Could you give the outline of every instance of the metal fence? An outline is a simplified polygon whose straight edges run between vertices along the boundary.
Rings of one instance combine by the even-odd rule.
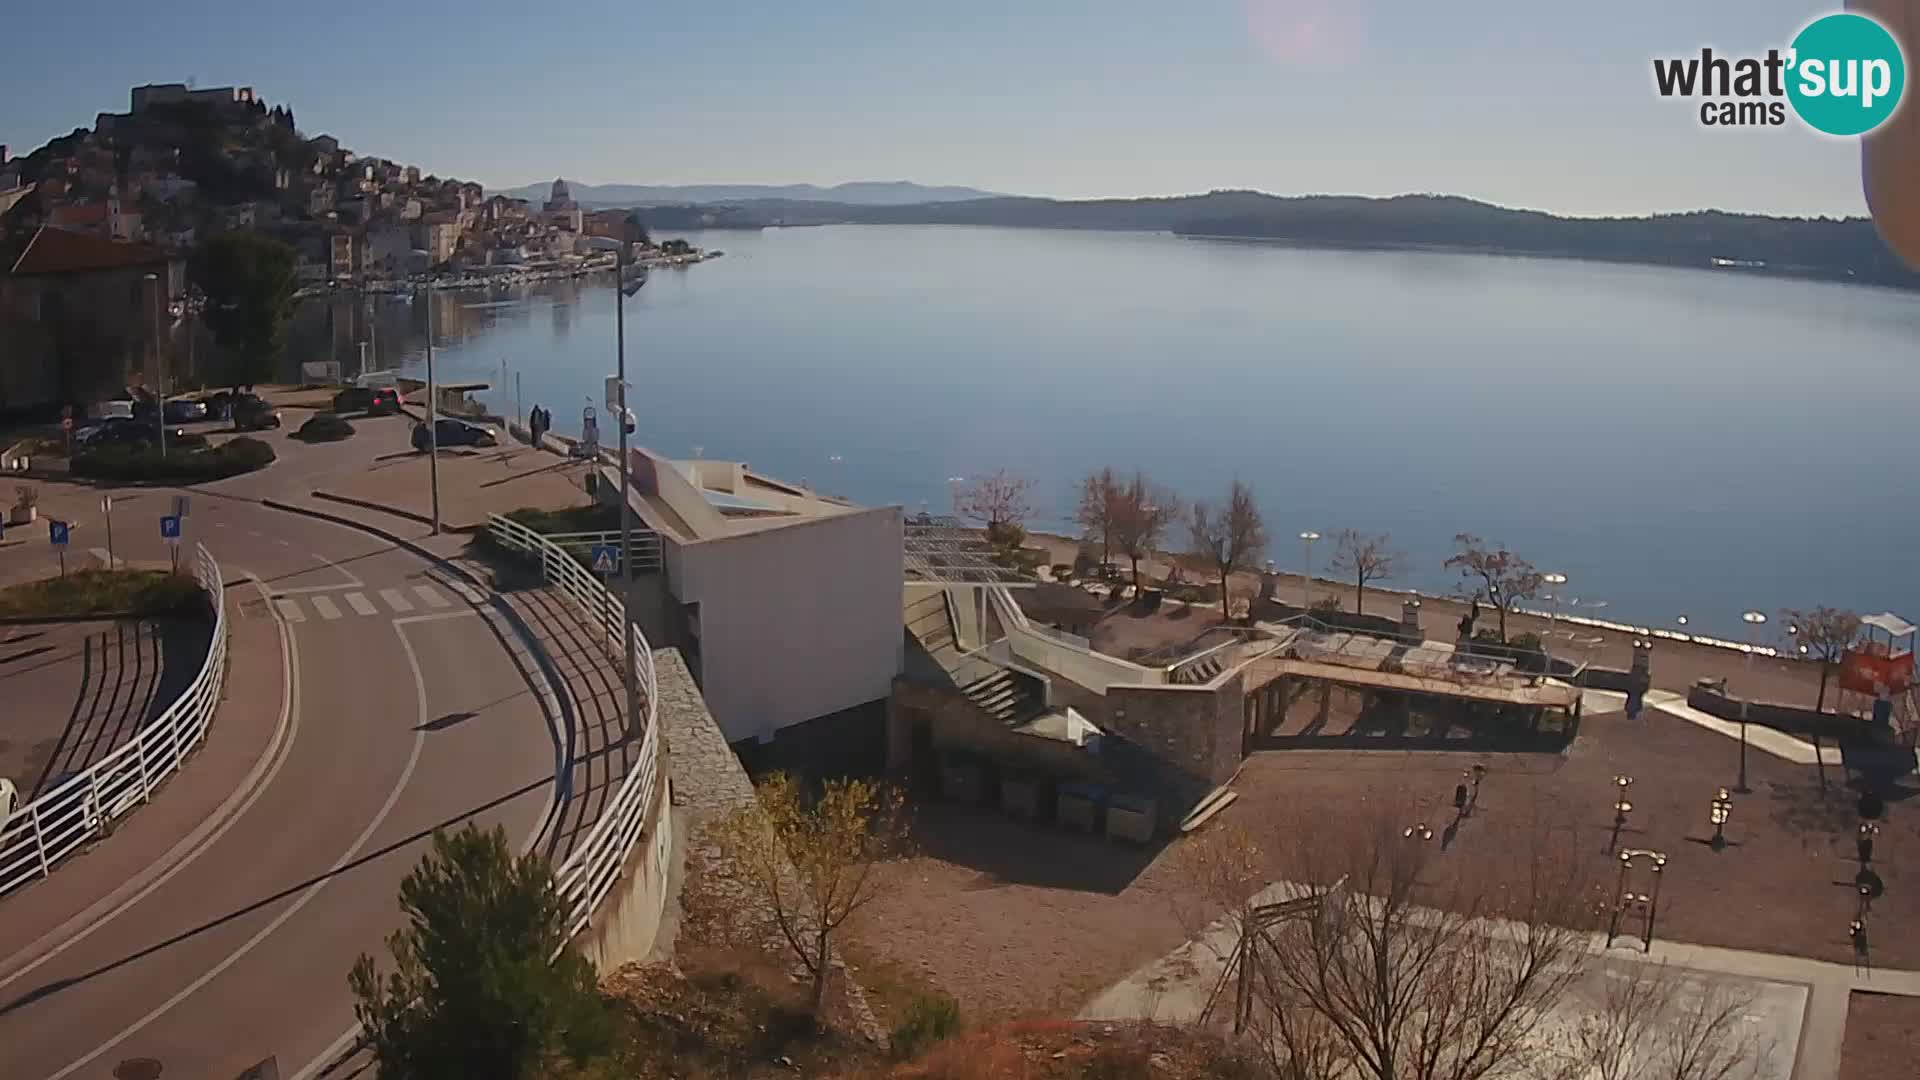
[[[569,903],[571,917],[570,934],[577,934],[590,923],[592,914],[619,878],[626,860],[639,838],[661,792],[656,784],[658,737],[656,680],[650,646],[636,626],[634,662],[644,725],[639,762],[624,778],[585,838],[571,851],[555,873],[559,890]],[[624,645],[625,621],[624,604],[569,552],[547,537],[501,515],[489,515],[488,528],[497,542],[506,548],[526,554],[540,563],[544,579],[570,597],[602,635],[602,643],[610,657],[618,657]]]
[[[69,777],[6,816],[0,827],[0,895],[50,873],[57,863],[89,841],[106,835],[113,822],[149,800],[153,791],[202,740],[220,697],[227,656],[227,620],[224,605],[224,587],[218,566],[203,545],[196,545],[194,571],[213,609],[214,625],[205,662],[184,693],[154,720],[144,725],[133,738],[84,770]]]
[[[617,553],[620,545],[620,533],[616,530],[609,531],[542,534],[545,540],[566,552],[584,560],[589,558],[593,547],[600,545],[611,545]],[[659,533],[646,529],[634,529],[631,536],[631,544],[636,572],[658,571],[662,566],[662,548]]]

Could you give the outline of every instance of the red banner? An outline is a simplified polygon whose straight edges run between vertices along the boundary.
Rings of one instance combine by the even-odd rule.
[[[1845,690],[1874,696],[1893,695],[1905,692],[1913,685],[1913,655],[1882,656],[1878,652],[1856,649],[1847,651],[1843,659],[1840,674],[1840,685]]]

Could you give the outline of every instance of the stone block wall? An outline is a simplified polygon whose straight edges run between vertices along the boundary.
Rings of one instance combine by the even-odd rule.
[[[1188,777],[1211,786],[1227,782],[1242,760],[1243,730],[1246,714],[1244,672],[1236,672],[1214,686],[1113,686],[1108,689],[1107,729],[1142,747]]]

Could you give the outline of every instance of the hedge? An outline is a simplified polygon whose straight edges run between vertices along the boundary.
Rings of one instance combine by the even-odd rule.
[[[328,412],[315,414],[294,433],[294,437],[308,442],[323,441],[335,441],[347,438],[354,434],[354,429],[350,422],[336,414]]]
[[[108,447],[83,452],[72,458],[71,469],[73,476],[121,482],[196,482],[224,478],[259,469],[273,462],[277,458],[271,446],[262,440],[243,436],[232,439],[217,447],[197,449],[186,453],[170,452],[163,458],[157,448],[137,447]]]
[[[0,589],[0,618],[80,618],[107,615],[153,615],[186,613],[202,602],[203,592],[195,579],[162,570],[79,570],[62,576],[33,581]]]

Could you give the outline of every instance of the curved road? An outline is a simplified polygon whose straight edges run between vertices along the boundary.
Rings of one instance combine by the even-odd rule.
[[[398,925],[397,884],[424,851],[431,830],[468,820],[504,826],[515,847],[532,843],[550,817],[557,748],[539,698],[485,615],[415,555],[359,532],[259,506],[248,498],[196,493],[191,522],[230,579],[251,574],[276,597],[270,605],[253,583],[229,589],[242,600],[234,634],[287,634],[292,678],[282,700],[242,700],[230,692],[210,732],[210,747],[236,708],[286,712],[256,778],[235,807],[186,850],[142,852],[147,868],[116,894],[90,892],[84,863],[126,836],[116,835],[0,904],[0,1077],[110,1077],[128,1059],[157,1059],[167,1076],[226,1080],[271,1057],[284,1077],[308,1075],[338,1052],[353,1021],[345,971],[362,950],[385,958],[383,938]],[[95,910],[55,925],[37,925],[26,915],[54,909],[64,890],[75,893],[60,911]]]

